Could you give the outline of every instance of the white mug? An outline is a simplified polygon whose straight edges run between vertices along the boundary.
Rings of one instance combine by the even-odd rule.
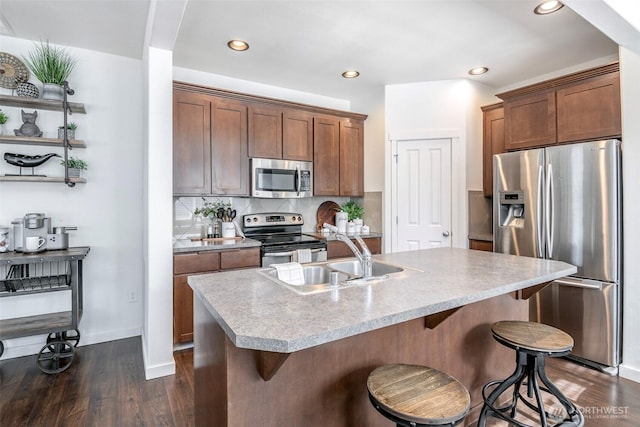
[[[228,238],[235,237],[235,227],[233,223],[234,222],[222,222],[221,231],[222,229],[221,233],[223,238]]]
[[[43,238],[38,236],[29,236],[25,238],[25,250],[28,251],[34,251],[38,250],[42,248],[46,241],[47,240]]]

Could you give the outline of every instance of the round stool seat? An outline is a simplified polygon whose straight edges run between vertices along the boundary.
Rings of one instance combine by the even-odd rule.
[[[368,377],[367,386],[372,402],[382,414],[386,412],[401,420],[422,425],[433,425],[454,424],[463,419],[469,411],[470,405],[470,397],[467,390],[459,381],[447,374],[429,367],[403,364],[393,364],[382,366],[374,370]]]
[[[561,330],[551,326],[534,322],[520,321],[500,321],[493,324],[491,327],[492,332],[496,340],[509,347],[516,349],[521,349],[536,352],[540,352],[548,354],[569,352],[573,348],[574,342],[573,338],[568,334]]]

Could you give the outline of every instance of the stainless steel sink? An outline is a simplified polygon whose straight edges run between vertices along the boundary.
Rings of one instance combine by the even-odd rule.
[[[362,276],[363,274],[361,263],[356,259],[352,260],[348,260],[328,263],[327,267],[352,276]],[[372,261],[372,276],[383,276],[404,271],[402,267],[377,261]]]
[[[299,294],[305,295],[342,289],[355,286],[364,285],[394,277],[402,277],[410,274],[421,273],[422,271],[377,261],[373,261],[373,277],[362,278],[362,268],[357,258],[337,261],[303,265],[304,284],[298,285],[287,283],[278,278],[277,271],[273,268],[264,268],[257,270],[258,273],[274,282]],[[331,283],[331,273],[336,274],[335,283]]]

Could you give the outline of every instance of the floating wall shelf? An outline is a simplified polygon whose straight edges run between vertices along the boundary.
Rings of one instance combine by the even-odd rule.
[[[4,181],[7,182],[40,182],[61,183],[65,182],[65,177],[47,177],[35,176],[23,175],[21,176],[0,176],[0,182]],[[69,181],[73,183],[86,183],[86,178],[69,178]]]
[[[63,111],[62,104],[60,101],[46,100],[35,98],[22,97],[6,95],[0,95],[0,105],[10,106],[11,107],[30,108],[57,111]],[[72,113],[86,114],[84,104],[80,103],[68,102],[70,108]]]
[[[28,137],[22,137],[6,135],[0,135],[0,143],[8,144],[27,145],[50,146],[63,147],[63,140],[54,138]],[[82,140],[69,140],[70,148],[86,148],[86,143]]]

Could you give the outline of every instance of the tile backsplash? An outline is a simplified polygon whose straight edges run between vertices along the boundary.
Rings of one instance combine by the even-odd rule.
[[[196,208],[202,206],[206,200],[212,202],[218,200],[224,202],[231,202],[232,206],[237,212],[236,222],[240,225],[243,215],[255,213],[276,212],[290,212],[301,213],[305,219],[302,231],[309,232],[315,231],[317,219],[317,209],[322,202],[333,201],[340,205],[345,203],[351,198],[347,197],[317,197],[297,199],[272,199],[229,197],[174,197],[174,239],[180,239],[200,237],[201,227],[199,220],[193,213]],[[377,223],[381,217],[381,193],[367,193],[363,199],[358,199],[365,208],[365,224],[368,218]],[[380,224],[368,224],[373,231],[378,231],[381,224],[381,219]]]

